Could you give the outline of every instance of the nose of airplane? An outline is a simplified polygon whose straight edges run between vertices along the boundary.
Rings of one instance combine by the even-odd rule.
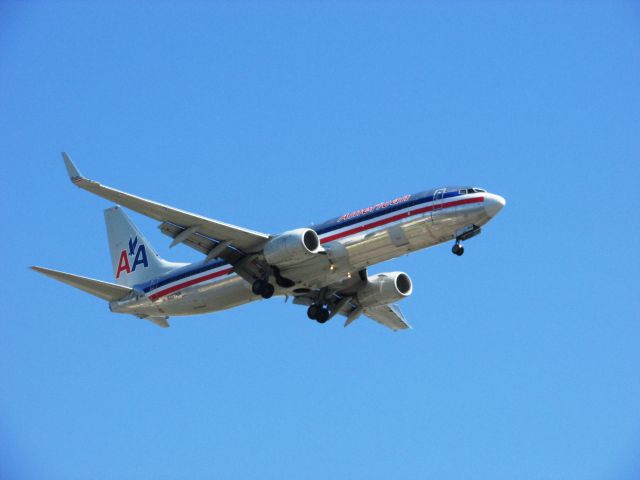
[[[502,196],[489,193],[485,195],[484,207],[485,211],[489,217],[494,217],[506,204],[506,200]]]

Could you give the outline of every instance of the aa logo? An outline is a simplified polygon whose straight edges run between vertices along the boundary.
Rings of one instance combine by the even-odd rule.
[[[120,254],[117,271],[116,272],[116,280],[122,272],[126,272],[128,274],[135,271],[138,265],[143,265],[143,267],[148,267],[148,263],[145,245],[141,243],[138,247],[137,245],[138,241],[137,236],[133,239],[129,239],[129,250],[122,250]],[[130,264],[129,257],[133,259]]]

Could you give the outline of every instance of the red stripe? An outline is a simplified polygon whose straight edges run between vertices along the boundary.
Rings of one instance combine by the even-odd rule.
[[[433,204],[428,206],[413,210],[367,224],[359,226],[325,238],[321,239],[321,243],[325,243],[354,234],[394,222],[403,218],[406,218],[431,211],[435,208]],[[475,197],[473,198],[468,198],[443,204],[439,209],[443,209],[455,206],[476,203],[484,202],[484,197]]]
[[[154,301],[162,296],[170,294],[178,290],[224,275],[232,272],[233,268],[229,268],[213,273],[208,275],[187,281],[182,283],[168,288],[155,293],[149,296],[150,300]]]

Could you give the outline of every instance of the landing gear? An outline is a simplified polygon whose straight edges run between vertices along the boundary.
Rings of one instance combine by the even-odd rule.
[[[329,310],[327,308],[317,304],[313,304],[308,308],[307,313],[308,317],[313,320],[316,320],[317,322],[322,324],[327,322],[330,316]]]
[[[316,320],[317,315],[318,316],[320,309],[320,308],[317,304],[313,304],[308,308],[307,313],[308,318],[312,320]]]
[[[265,280],[259,279],[253,282],[252,286],[252,290],[253,294],[262,296],[263,298],[267,299],[272,297],[274,293],[275,289],[273,285],[269,283]]]
[[[455,244],[452,248],[452,253],[458,256],[462,256],[464,252],[464,248],[461,243],[481,233],[481,229],[478,225],[471,224],[457,231],[455,236],[456,240]]]
[[[262,294],[263,299],[268,299],[272,297],[274,293],[275,289],[275,288],[272,284],[268,283],[267,283],[264,290]]]

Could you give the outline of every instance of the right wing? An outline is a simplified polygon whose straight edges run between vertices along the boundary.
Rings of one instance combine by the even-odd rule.
[[[199,237],[209,241],[212,250],[219,245],[236,248],[246,253],[258,252],[270,237],[269,235],[229,224],[178,209],[117,190],[86,178],[81,175],[67,154],[63,152],[62,154],[70,179],[76,186],[142,214],[162,222],[163,233],[169,233],[164,230],[172,229],[175,234],[174,244],[184,241],[192,246],[193,239]]]
[[[324,299],[328,304],[332,306],[329,319],[336,315],[340,315],[346,317],[344,328],[348,326],[362,315],[363,315],[395,331],[407,329],[411,328],[398,306],[394,304],[390,304],[373,307],[363,307],[358,304],[354,290],[361,281],[355,278],[348,284],[340,284],[326,287],[320,290],[313,290],[309,292],[295,296],[293,303],[295,304],[308,306],[319,301],[319,299]]]

